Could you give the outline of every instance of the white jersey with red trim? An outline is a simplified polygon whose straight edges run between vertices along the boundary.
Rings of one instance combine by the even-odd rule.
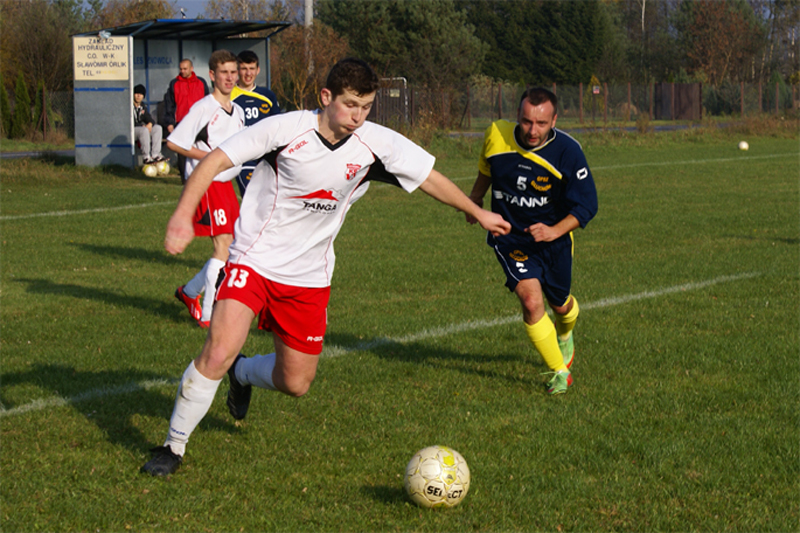
[[[330,285],[335,262],[333,242],[351,205],[366,192],[370,180],[394,184],[410,193],[428,178],[436,158],[397,132],[367,121],[352,134],[333,146],[319,134],[319,111],[294,111],[260,121],[220,145],[235,166],[254,159],[259,161],[242,202],[240,214],[235,227],[235,239],[230,249],[230,262],[247,265],[271,281],[301,287],[325,287]]]
[[[197,101],[168,137],[167,140],[186,150],[196,147],[204,151],[209,152],[220,145],[224,141],[245,128],[245,121],[244,112],[238,104],[232,103],[232,108],[229,114],[214,97],[213,93]],[[237,176],[242,167],[238,166],[221,173],[215,177],[214,181],[229,181]],[[199,160],[187,157],[185,174],[188,178],[199,163]]]

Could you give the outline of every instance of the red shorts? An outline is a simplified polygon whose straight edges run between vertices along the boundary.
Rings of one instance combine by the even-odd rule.
[[[278,283],[265,278],[247,266],[228,263],[223,270],[224,275],[217,289],[216,300],[232,299],[243,303],[259,316],[259,328],[274,332],[289,347],[307,354],[316,355],[321,353],[327,322],[327,309],[330,293],[330,287],[318,288],[297,287]]]
[[[212,182],[198,205],[193,219],[195,236],[214,236],[222,234],[234,234],[234,224],[239,215],[239,203],[232,182],[228,182]]]

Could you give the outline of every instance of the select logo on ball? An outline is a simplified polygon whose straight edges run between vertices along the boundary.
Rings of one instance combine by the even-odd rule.
[[[437,507],[453,507],[462,501],[468,492],[471,478],[469,469],[465,460],[456,450],[443,446],[431,446],[418,451],[407,464],[404,482],[404,486],[407,493],[413,502],[422,507],[428,508]]]

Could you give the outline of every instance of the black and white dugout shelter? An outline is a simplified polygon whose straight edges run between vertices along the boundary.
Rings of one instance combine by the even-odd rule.
[[[239,21],[192,19],[158,19],[73,35],[74,67],[75,159],[77,165],[94,166],[111,164],[132,167],[137,165],[136,148],[134,144],[132,105],[134,85],[143,84],[147,90],[145,101],[154,117],[158,112],[161,119],[164,96],[171,80],[177,76],[181,59],[186,58],[193,62],[195,73],[210,83],[207,66],[211,53],[218,49],[227,49],[236,54],[244,50],[252,50],[259,58],[261,71],[256,84],[271,87],[269,51],[271,37],[290,26],[290,21]],[[253,38],[239,37],[254,32],[265,32],[267,37]]]

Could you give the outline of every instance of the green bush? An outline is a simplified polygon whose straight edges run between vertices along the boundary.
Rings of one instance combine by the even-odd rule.
[[[0,137],[8,137],[11,130],[12,118],[12,114],[7,91],[0,78]]]
[[[20,72],[17,79],[15,90],[15,106],[12,120],[11,133],[10,138],[22,138],[26,136],[31,127],[31,103],[28,89],[22,73]]]

